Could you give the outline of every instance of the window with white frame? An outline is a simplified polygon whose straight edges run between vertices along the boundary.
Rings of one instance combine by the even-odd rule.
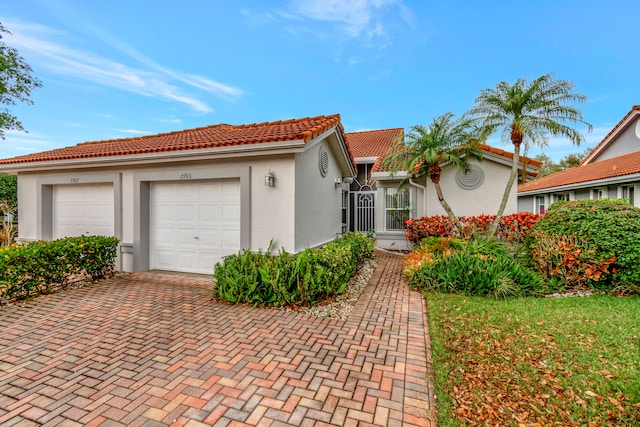
[[[534,196],[534,205],[535,213],[540,214],[544,214],[546,211],[546,198],[543,194],[539,196]]]
[[[631,205],[635,205],[635,186],[633,185],[623,185],[625,186],[620,186],[618,190],[618,197],[623,199],[627,199],[628,201]]]
[[[608,198],[608,194],[606,186],[601,188],[596,188],[592,189],[591,194],[591,198],[594,199],[599,199]]]
[[[385,188],[385,207],[385,230],[390,231],[403,231],[405,228],[405,221],[410,218],[411,210],[411,193],[410,189],[406,188],[399,189],[395,188]]]

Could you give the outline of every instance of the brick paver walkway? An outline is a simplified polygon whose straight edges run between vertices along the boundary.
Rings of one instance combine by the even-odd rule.
[[[293,312],[226,305],[210,300],[211,281],[207,278],[155,273],[135,273],[81,288],[38,298],[20,305],[0,307],[0,425],[90,425],[94,426],[155,425],[294,425],[298,426],[435,425],[428,337],[424,300],[418,292],[409,291],[400,278],[402,257],[378,251],[379,264],[351,316],[345,321],[322,319]]]

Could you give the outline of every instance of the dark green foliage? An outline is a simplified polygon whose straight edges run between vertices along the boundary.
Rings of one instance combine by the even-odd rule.
[[[102,278],[115,273],[115,260],[117,255],[118,239],[114,237],[94,236],[81,236],[56,240],[47,242],[41,241],[9,247],[0,251],[0,298],[24,298],[42,293],[48,293],[54,285],[65,286],[71,280],[81,275],[87,275],[94,279]]]
[[[41,87],[42,83],[36,78],[31,75],[32,69],[18,52],[15,48],[7,46],[2,40],[3,36],[2,33],[11,33],[0,23],[0,104],[5,105],[16,105],[17,102],[23,102],[29,104],[33,103],[29,98],[31,91],[35,88]],[[5,140],[5,131],[10,130],[24,130],[22,124],[15,115],[11,114],[7,108],[0,108],[0,138]]]
[[[543,294],[544,284],[542,279],[533,271],[519,263],[510,252],[507,245],[493,239],[475,239],[470,241],[442,239],[438,242],[428,242],[420,248],[419,252],[427,257],[427,262],[419,263],[419,269],[412,271],[410,267],[404,270],[409,274],[408,281],[410,286],[433,292],[460,293],[467,295],[488,296],[495,298],[503,298]]]
[[[355,272],[358,264],[362,259],[373,257],[374,245],[372,240],[361,233],[347,233],[342,237],[320,248],[308,249],[294,255],[282,250],[276,255],[259,252],[246,251],[225,257],[222,262],[216,265],[213,276],[216,282],[213,293],[215,297],[232,303],[242,303],[260,306],[313,305],[324,299],[342,293],[346,285]]]
[[[0,174],[0,202],[6,202],[8,206],[15,210],[17,207],[17,175]]]
[[[533,229],[535,233],[534,240],[542,239],[544,235],[559,236],[574,236],[581,242],[584,250],[594,251],[594,256],[598,262],[615,257],[614,270],[611,280],[612,287],[635,292],[640,291],[640,209],[632,206],[622,200],[600,199],[602,200],[583,200],[554,203]]]

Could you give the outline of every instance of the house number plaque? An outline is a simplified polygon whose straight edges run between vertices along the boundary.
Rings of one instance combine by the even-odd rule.
[[[76,177],[77,178],[70,178],[70,183],[79,183],[80,179]]]
[[[190,180],[192,177],[191,173],[184,173],[180,175],[180,179],[183,180]]]

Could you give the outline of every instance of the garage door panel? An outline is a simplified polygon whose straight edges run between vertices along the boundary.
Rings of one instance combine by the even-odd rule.
[[[159,219],[164,223],[165,221],[168,222],[176,218],[177,214],[177,207],[174,205],[168,205],[165,203],[159,203],[155,206],[156,210],[156,214]]]
[[[213,267],[223,256],[237,252],[240,248],[240,191],[239,180],[225,182],[188,182],[151,184],[150,220],[150,259],[152,268],[209,274],[213,271]],[[172,227],[176,230],[172,236],[165,231]],[[178,196],[171,199],[170,194]]]
[[[200,230],[199,238],[201,247],[221,247],[221,234],[220,230],[216,229],[210,229],[206,230]]]
[[[239,186],[233,185],[227,185],[222,185],[222,199],[228,202],[240,202],[240,190]]]
[[[240,210],[239,206],[226,205],[221,207],[222,215],[222,224],[229,225],[234,225],[239,226],[240,222]]]
[[[192,227],[179,227],[177,230],[178,237],[177,244],[181,246],[189,246],[187,247],[196,246],[197,242],[196,236],[197,238],[196,230]]]
[[[53,239],[70,236],[87,235],[97,235],[114,236],[114,192],[112,184],[91,184],[87,185],[57,185],[53,187]]]
[[[221,234],[222,234],[222,248],[229,250],[235,250],[235,251],[239,250],[237,243],[240,239],[240,230],[223,230]]]
[[[220,224],[221,218],[221,207],[218,205],[201,205],[199,211],[199,221],[201,225],[211,224],[213,225]]]
[[[197,214],[196,207],[189,205],[180,205],[178,208],[178,220],[182,223],[187,222],[196,223],[198,218]],[[185,201],[180,201],[183,202]]]

